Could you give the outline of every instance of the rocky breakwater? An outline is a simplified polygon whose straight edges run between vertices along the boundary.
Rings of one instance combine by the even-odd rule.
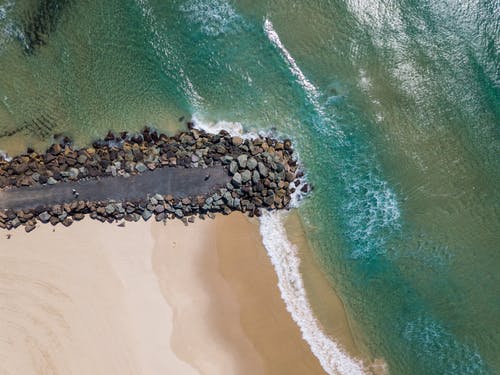
[[[308,190],[307,184],[301,184],[302,174],[293,155],[291,140],[282,141],[263,137],[248,140],[232,136],[224,131],[214,135],[193,128],[191,123],[190,130],[171,137],[146,128],[139,134],[122,133],[118,135],[110,133],[102,140],[94,142],[92,146],[78,149],[73,147],[69,139],[65,138],[49,147],[45,153],[38,153],[29,148],[26,153],[8,160],[0,158],[0,228],[11,229],[23,225],[28,232],[36,228],[38,222],[43,223],[70,225],[88,215],[92,218],[104,222],[129,221],[148,220],[153,217],[158,221],[177,218],[187,223],[194,221],[195,216],[213,218],[215,213],[229,214],[233,211],[240,211],[258,217],[263,209],[269,210],[288,208],[295,189]],[[213,188],[200,195],[188,195],[178,191],[168,191],[168,187],[158,186],[133,199],[126,200],[111,196],[105,200],[80,200],[77,191],[105,179],[128,179],[132,185],[143,174],[145,179],[166,168],[189,168],[196,169],[203,181],[210,181],[211,171],[221,169],[225,171],[225,180],[219,176],[213,184]],[[51,192],[50,185],[65,184],[75,192],[71,198],[57,204],[49,204],[43,192]],[[29,194],[34,191],[38,194],[29,207],[16,207],[15,195]]]

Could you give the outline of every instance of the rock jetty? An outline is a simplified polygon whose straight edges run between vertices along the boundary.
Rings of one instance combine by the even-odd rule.
[[[233,211],[240,211],[252,216],[260,216],[262,210],[284,209],[289,207],[291,196],[297,189],[307,193],[308,186],[301,181],[303,175],[294,157],[291,141],[260,137],[252,139],[244,139],[222,131],[217,134],[211,134],[193,128],[193,123],[188,123],[189,130],[170,137],[148,128],[137,134],[120,133],[116,134],[109,132],[104,139],[94,142],[91,147],[76,149],[66,137],[49,147],[45,153],[37,153],[32,149],[9,160],[0,157],[0,228],[11,229],[23,225],[28,233],[37,227],[37,223],[61,224],[68,226],[86,216],[104,222],[148,220],[152,218],[158,221],[177,218],[187,223],[194,221],[195,216],[213,218],[215,213],[229,214]],[[105,179],[119,179],[133,187],[134,181],[155,176],[155,171],[168,175],[183,176],[171,168],[191,168],[190,174],[197,175],[199,186],[203,185],[202,180],[212,184],[212,189],[202,189],[198,195],[184,195],[178,192],[167,193],[164,186],[156,188],[146,185],[150,191],[144,191],[133,199],[79,199],[79,194],[73,189],[74,194],[55,205],[44,195],[56,187],[68,189],[79,184],[79,189],[87,189]],[[16,203],[14,196],[36,192],[38,198],[31,200],[28,206]],[[211,173],[218,176],[211,183]]]

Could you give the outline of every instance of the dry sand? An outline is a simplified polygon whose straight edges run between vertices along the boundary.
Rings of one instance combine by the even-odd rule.
[[[187,227],[177,221],[163,223],[129,223],[123,228],[86,219],[67,228],[44,225],[28,235],[22,229],[11,232],[12,238],[6,239],[7,232],[0,230],[0,374],[260,374],[322,374],[322,369],[287,312],[279,294],[276,277],[262,245],[257,225],[238,213],[226,217],[220,216],[214,221],[199,221]]]

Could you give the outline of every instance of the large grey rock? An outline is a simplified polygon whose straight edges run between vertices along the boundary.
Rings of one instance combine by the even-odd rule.
[[[29,233],[35,229],[36,227],[36,225],[34,223],[30,222],[28,222],[25,227],[25,231],[28,233]]]
[[[225,194],[224,192],[223,198],[225,202],[227,205],[232,207],[234,203],[234,199],[231,195],[231,193],[227,192]]]
[[[142,162],[138,162],[135,167],[136,170],[140,173],[146,172],[147,168]]]
[[[11,221],[11,225],[15,228],[17,228],[20,224],[21,226],[21,222],[20,221],[17,217],[12,220]]]
[[[242,168],[246,168],[247,165],[248,155],[244,154],[242,154],[237,157],[238,163],[241,169]]]
[[[269,195],[263,198],[264,203],[268,206],[271,206],[274,202],[274,197],[273,195]]]
[[[261,176],[266,177],[268,176],[268,170],[266,166],[261,162],[259,162],[258,165],[258,171]]]
[[[69,169],[69,177],[74,179],[75,177],[76,179],[79,174],[79,170],[76,168],[73,167]]]
[[[255,185],[256,184],[258,183],[260,179],[260,175],[258,171],[256,170],[254,170],[252,174],[252,181]]]
[[[164,200],[163,196],[160,194],[156,194],[152,197],[155,199],[159,202],[163,202]]]
[[[56,184],[57,183],[57,179],[56,181],[53,177],[49,177],[47,181],[47,184],[52,185]]]
[[[238,165],[234,160],[230,162],[229,169],[230,172],[233,176],[236,172],[237,174],[238,169]]]
[[[77,159],[78,163],[83,165],[84,164],[86,163],[87,159],[88,159],[86,155],[82,154],[80,155],[79,155]]]
[[[248,170],[244,170],[241,174],[242,183],[245,183],[251,180],[252,176],[251,172]]]
[[[231,182],[233,186],[237,187],[241,186],[242,182],[242,177],[240,173],[236,172],[233,177],[232,176]]]
[[[248,159],[247,163],[247,167],[249,170],[253,170],[257,167],[258,163],[255,158],[251,157],[253,158]]]
[[[241,202],[240,198],[235,198],[233,204],[233,206],[232,207],[236,209],[241,209]]]
[[[108,204],[105,208],[105,210],[108,215],[113,213],[114,211],[115,213],[115,206],[112,204]]]
[[[47,223],[50,219],[51,215],[46,211],[45,211],[38,215],[38,217],[42,223]]]
[[[143,217],[144,221],[146,221],[150,219],[152,215],[152,212],[146,209],[145,209],[142,214],[142,219]]]

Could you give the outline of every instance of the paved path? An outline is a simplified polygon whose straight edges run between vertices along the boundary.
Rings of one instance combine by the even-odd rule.
[[[75,200],[96,201],[112,199],[122,201],[145,199],[148,195],[153,195],[157,193],[164,195],[170,194],[177,198],[182,198],[187,196],[206,195],[226,185],[231,180],[226,170],[222,166],[203,169],[199,168],[162,168],[125,178],[121,176],[113,177],[102,177],[98,180],[63,182],[53,185],[42,185],[18,188],[0,191],[0,209],[21,209],[34,208],[41,205],[48,206],[56,204],[69,203]],[[74,188],[79,194],[78,198],[75,198],[72,191]]]

